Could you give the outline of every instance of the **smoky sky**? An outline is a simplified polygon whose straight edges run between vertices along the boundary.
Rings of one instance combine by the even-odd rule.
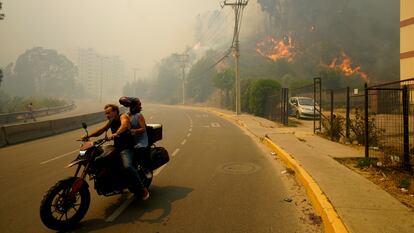
[[[152,66],[164,57],[175,52],[183,52],[186,46],[192,46],[196,43],[194,34],[195,20],[199,14],[220,9],[220,0],[163,0],[153,1],[131,0],[2,0],[3,6],[1,12],[5,14],[5,20],[0,21],[0,68],[12,62],[26,50],[36,46],[58,50],[58,52],[71,55],[78,48],[93,48],[99,53],[107,55],[118,55],[125,61],[126,65],[125,71],[128,76],[132,73],[131,68],[138,68],[141,75],[147,75]]]

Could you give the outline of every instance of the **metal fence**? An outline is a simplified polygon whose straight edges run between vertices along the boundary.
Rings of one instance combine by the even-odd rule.
[[[337,141],[341,139],[345,142],[365,145],[365,157],[375,157],[379,159],[387,166],[392,166],[412,170],[414,163],[414,78],[406,80],[387,83],[378,85],[355,87],[347,87],[336,89],[322,89],[322,78],[316,77],[313,84],[289,90],[285,89],[274,95],[267,97],[265,116],[271,120],[280,122],[288,125],[288,115],[296,116],[292,109],[292,105],[289,101],[289,97],[306,97],[314,99],[314,109],[320,113],[320,117],[314,117],[314,131],[326,135],[332,140]]]
[[[390,166],[397,166],[408,170],[412,169],[414,157],[414,118],[413,114],[414,106],[414,78],[411,79],[372,86],[366,86],[365,97],[365,141],[367,141],[365,148],[365,157],[375,157],[379,158],[385,163]]]
[[[289,124],[288,123],[288,112],[289,106],[288,104],[289,92],[287,88],[282,88],[275,94],[271,95],[267,97],[266,102],[264,108],[264,116],[262,117],[265,117],[270,120],[275,121],[276,121],[285,125]]]

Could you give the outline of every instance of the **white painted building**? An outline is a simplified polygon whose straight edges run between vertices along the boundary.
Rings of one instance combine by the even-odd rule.
[[[124,77],[124,72],[125,66],[123,61],[117,56],[106,56],[99,54],[94,49],[88,48],[90,49],[78,49],[78,59],[77,64],[79,71],[79,79],[84,88],[85,92],[88,96],[106,99],[119,98],[122,93],[122,88],[125,82]]]

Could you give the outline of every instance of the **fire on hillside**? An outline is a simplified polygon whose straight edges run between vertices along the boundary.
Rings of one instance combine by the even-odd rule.
[[[275,61],[282,59],[286,59],[288,62],[292,62],[295,56],[295,54],[292,50],[294,47],[293,42],[291,37],[287,35],[285,35],[283,39],[278,40],[270,36],[266,37],[264,40],[257,43],[256,52],[263,56]]]
[[[340,59],[336,58],[333,59],[329,66],[330,68],[335,69],[339,69],[347,76],[351,76],[356,74],[360,76],[363,80],[367,81],[368,79],[368,75],[365,73],[361,71],[361,67],[359,66],[355,67],[357,68],[352,68],[351,66],[352,62],[350,58],[346,54],[346,53],[342,51],[341,53],[341,57]],[[340,63],[337,61],[339,60],[343,61]]]

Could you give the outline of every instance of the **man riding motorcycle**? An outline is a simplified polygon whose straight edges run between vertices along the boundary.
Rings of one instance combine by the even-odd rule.
[[[131,180],[131,190],[134,190],[135,193],[140,192],[142,193],[142,199],[146,201],[149,197],[149,193],[147,189],[144,185],[137,171],[133,165],[133,158],[134,154],[133,150],[134,142],[130,131],[131,127],[130,120],[125,114],[120,114],[118,106],[112,104],[108,104],[104,106],[105,115],[108,120],[104,126],[92,133],[88,136],[83,136],[81,140],[85,140],[91,137],[96,137],[107,131],[109,129],[111,129],[112,134],[109,138],[110,140],[114,139],[114,146],[118,152],[121,158],[123,167],[128,173]]]

